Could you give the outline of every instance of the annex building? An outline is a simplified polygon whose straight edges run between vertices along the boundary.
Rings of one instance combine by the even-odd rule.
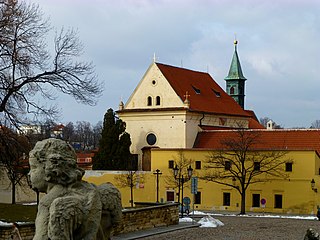
[[[231,138],[238,129],[259,133],[260,140],[249,150],[261,154],[266,151],[285,152],[284,157],[278,161],[283,161],[283,168],[286,178],[270,177],[266,181],[250,185],[246,192],[246,210],[249,211],[311,214],[315,212],[320,202],[318,188],[320,181],[319,175],[320,169],[320,130],[273,129],[271,125],[267,130],[259,122],[253,111],[245,109],[245,87],[246,79],[243,74],[237,50],[237,44],[235,40],[235,48],[231,63],[230,69],[226,78],[226,90],[222,89],[208,73],[152,62],[146,72],[126,103],[121,102],[119,106],[118,115],[127,125],[126,131],[130,134],[132,142],[131,152],[137,155],[141,172],[136,173],[134,192],[134,201],[147,202],[153,202],[157,201],[156,194],[160,202],[180,201],[181,194],[173,175],[173,169],[178,165],[181,170],[180,174],[184,175],[188,166],[193,168],[193,176],[201,176],[207,171],[205,167],[208,157],[211,153],[222,149],[221,144],[226,138]],[[184,181],[184,195],[190,198],[198,209],[226,211],[240,211],[240,195],[236,188],[232,187],[231,179],[227,178],[228,186],[199,179],[197,193],[192,195],[190,191],[190,181]],[[98,184],[107,181],[114,182],[116,174],[91,175],[88,171],[86,179]],[[122,193],[124,206],[128,206],[130,190],[123,188]],[[154,174],[157,169],[161,171],[161,175]]]

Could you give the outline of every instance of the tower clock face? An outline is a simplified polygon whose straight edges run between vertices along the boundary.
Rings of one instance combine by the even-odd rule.
[[[149,133],[146,138],[147,143],[150,145],[154,145],[156,143],[157,139],[155,135],[156,134],[150,133]]]

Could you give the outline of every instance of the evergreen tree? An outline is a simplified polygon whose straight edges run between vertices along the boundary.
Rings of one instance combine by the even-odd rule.
[[[93,158],[93,170],[126,170],[131,167],[132,155],[130,152],[130,148],[131,142],[130,135],[126,131],[125,133],[126,125],[121,119],[117,119],[114,111],[110,107],[104,116],[104,119],[102,132],[102,136],[99,142],[99,149]]]

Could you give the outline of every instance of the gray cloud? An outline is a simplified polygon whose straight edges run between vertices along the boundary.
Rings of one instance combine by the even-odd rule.
[[[224,79],[228,72],[233,52],[233,42],[235,33],[239,41],[238,50],[244,74],[247,78],[246,107],[254,110],[259,117],[269,116],[284,127],[302,126],[309,127],[312,121],[320,118],[320,112],[318,92],[320,82],[318,73],[320,58],[318,39],[320,39],[320,18],[319,14],[320,8],[318,1],[275,1],[230,1],[202,1],[190,0],[186,1],[152,0],[137,1],[69,0],[34,0],[51,19],[52,25],[58,28],[62,26],[77,28],[85,49],[85,57],[94,62],[98,76],[105,84],[105,91],[96,108],[79,105],[71,100],[65,101],[66,97],[61,97],[59,103],[63,111],[63,122],[69,121],[86,120],[95,123],[102,120],[105,110],[111,107],[117,109],[121,97],[126,101],[150,64],[155,52],[159,62],[204,71],[208,69],[213,78],[224,88],[225,84]]]

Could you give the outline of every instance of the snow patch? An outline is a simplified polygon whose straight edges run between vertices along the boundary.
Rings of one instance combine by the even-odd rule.
[[[180,218],[179,221],[180,223],[191,222],[195,222],[192,218],[188,217],[183,217],[185,218]]]
[[[208,215],[208,216],[203,217],[202,219],[197,222],[200,224],[202,225],[199,227],[217,227],[224,226],[224,224],[219,220],[212,217]]]

